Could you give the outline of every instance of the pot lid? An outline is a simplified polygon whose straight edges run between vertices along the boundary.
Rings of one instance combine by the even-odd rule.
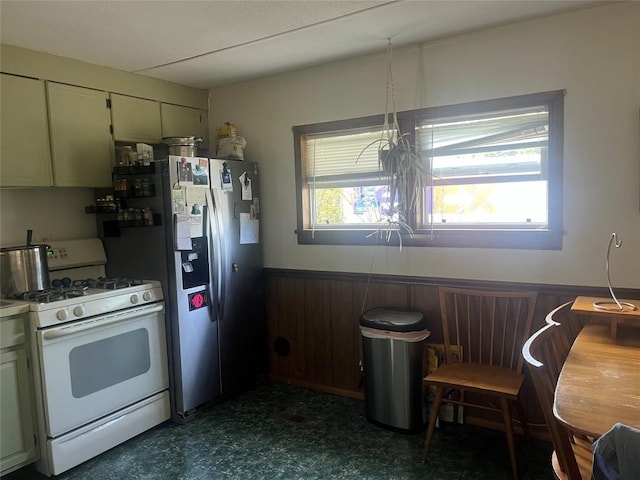
[[[32,245],[24,246],[4,247],[0,248],[0,252],[9,252],[13,251],[30,250],[34,250],[42,248],[47,249],[51,247],[47,244],[30,244]]]

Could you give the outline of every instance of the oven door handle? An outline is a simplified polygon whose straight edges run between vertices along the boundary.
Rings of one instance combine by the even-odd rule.
[[[60,327],[54,329],[43,331],[43,340],[50,340],[66,336],[74,335],[80,332],[129,320],[142,316],[163,311],[164,305],[160,304],[149,308],[145,308],[101,318],[99,322],[95,320],[90,320],[77,324]]]

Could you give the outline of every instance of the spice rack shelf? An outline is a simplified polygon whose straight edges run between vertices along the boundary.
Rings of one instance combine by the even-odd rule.
[[[130,228],[147,227],[151,227],[158,226],[162,224],[161,217],[159,214],[154,214],[153,224],[148,223],[144,220],[116,220],[114,221],[118,228]]]
[[[96,198],[96,203],[85,207],[85,214],[97,214],[98,230],[100,235],[106,237],[121,237],[121,229],[152,227],[163,225],[162,213],[154,213],[162,210],[161,198],[156,196],[157,192],[155,182],[160,181],[156,172],[158,167],[154,161],[147,165],[141,164],[123,165],[115,166],[112,170],[113,189],[104,189],[96,194],[103,198]]]
[[[117,213],[119,207],[115,206],[109,206],[93,205],[85,206],[85,214],[100,214],[113,213]]]
[[[148,193],[140,193],[130,189],[126,190],[114,190],[114,196],[118,198],[147,198],[155,196],[155,186],[149,183],[148,188]]]
[[[138,175],[151,174],[155,173],[155,163],[152,162],[148,165],[135,165],[121,166],[117,166],[113,168],[113,175]]]

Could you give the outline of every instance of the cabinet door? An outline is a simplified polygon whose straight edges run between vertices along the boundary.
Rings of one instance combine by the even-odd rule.
[[[202,147],[208,148],[208,134],[207,130],[208,120],[206,111],[193,108],[161,103],[162,137],[203,137]]]
[[[0,186],[13,187],[50,186],[53,184],[46,105],[45,86],[44,81],[1,74],[0,83],[1,108],[0,155]]]
[[[0,355],[0,473],[4,473],[35,460],[36,454],[31,406],[29,379],[25,347],[15,350],[3,349]]]
[[[84,187],[111,187],[111,168],[114,156],[114,145],[110,130],[110,115],[107,105],[107,93],[85,88],[49,82],[47,84],[54,179],[55,186]]]
[[[160,103],[156,101],[148,100],[111,93],[111,112],[114,131],[114,140],[121,141],[147,143],[160,143],[162,137],[161,128]]]

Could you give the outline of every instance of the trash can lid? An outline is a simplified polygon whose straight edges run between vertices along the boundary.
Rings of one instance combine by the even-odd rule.
[[[408,311],[386,307],[379,307],[367,311],[363,313],[360,319],[360,325],[376,329],[400,332],[418,331],[426,328],[427,324],[422,312]]]

